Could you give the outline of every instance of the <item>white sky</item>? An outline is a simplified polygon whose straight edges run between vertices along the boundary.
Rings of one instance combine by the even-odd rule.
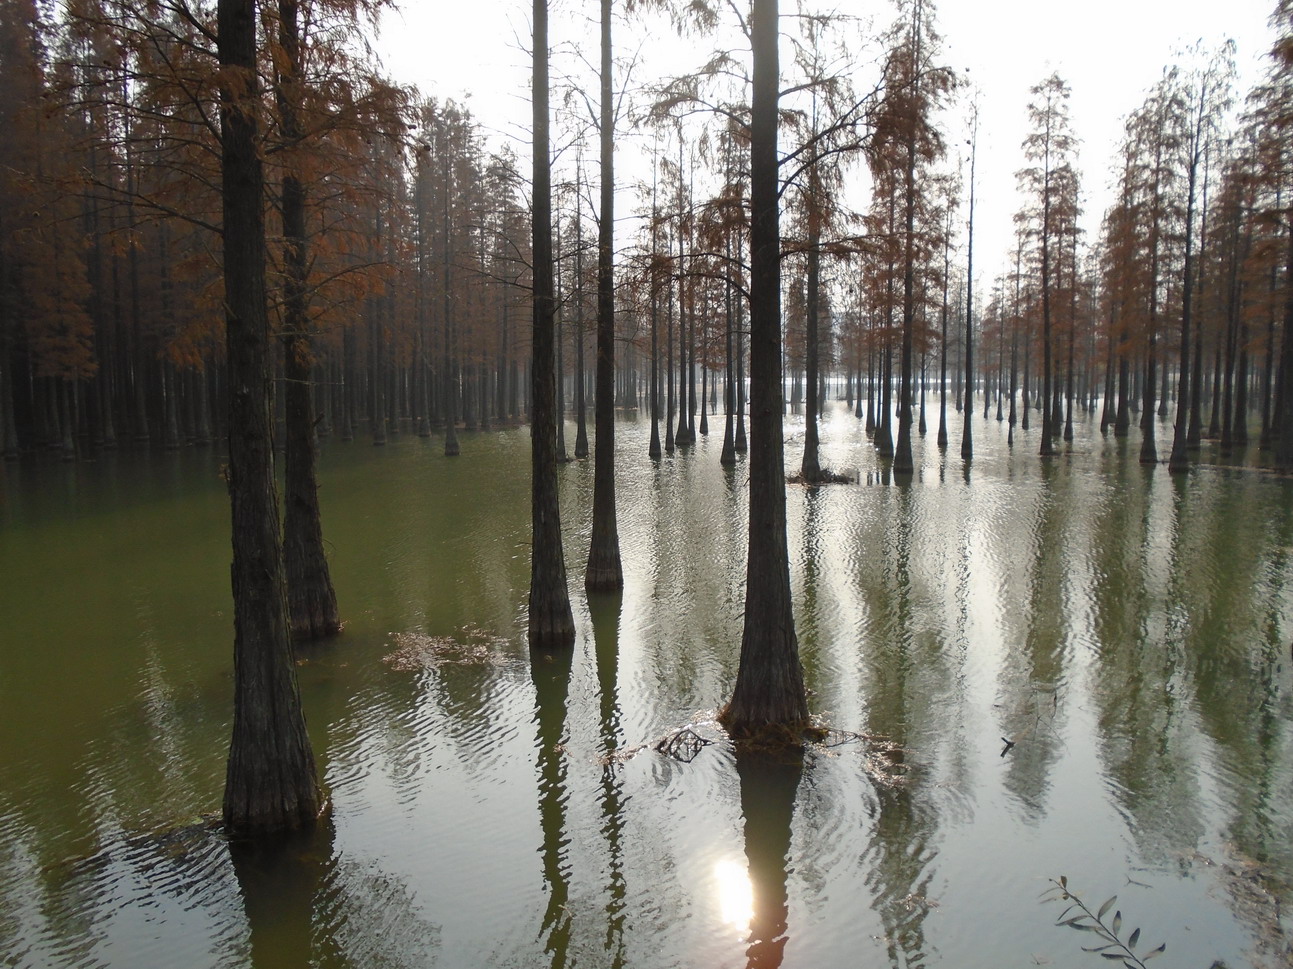
[[[1179,50],[1200,39],[1211,49],[1228,37],[1238,42],[1239,98],[1260,78],[1273,37],[1267,23],[1275,0],[1089,0],[1076,4],[1029,0],[941,0],[935,21],[942,34],[947,64],[967,73],[981,91],[975,236],[977,289],[984,294],[991,276],[1003,269],[1013,235],[1011,216],[1019,208],[1014,172],[1023,165],[1020,144],[1025,134],[1029,88],[1056,70],[1072,88],[1071,118],[1079,139],[1088,235],[1094,238],[1109,197],[1107,188],[1124,117],[1135,108]],[[404,9],[387,17],[376,47],[388,70],[401,82],[417,84],[426,95],[465,100],[477,120],[499,138],[512,137],[523,163],[528,162],[530,3],[526,0],[471,0],[452,4],[420,0],[405,0]],[[594,0],[549,0],[553,46],[565,38],[585,36],[584,57],[596,61],[595,35],[584,33],[600,7]],[[702,61],[712,42],[659,35],[651,41],[650,55],[679,66]],[[840,10],[874,18],[880,28],[892,22],[895,8],[881,0],[836,0]],[[634,43],[630,27],[616,26],[617,57]],[[576,70],[576,54],[565,54],[566,70]],[[790,0],[781,0],[783,15],[794,7]],[[622,147],[616,164],[623,167],[626,153]]]

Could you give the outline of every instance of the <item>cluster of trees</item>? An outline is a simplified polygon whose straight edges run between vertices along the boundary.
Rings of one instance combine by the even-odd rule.
[[[221,331],[219,124],[214,106],[219,78],[214,11],[201,5],[91,0],[69,4],[53,19],[33,0],[5,0],[0,5],[0,110],[7,132],[0,159],[0,448],[8,458],[35,448],[60,447],[67,456],[136,439],[174,448],[213,441],[228,391]],[[257,73],[263,80],[258,148],[266,166],[271,314],[283,348],[276,371],[287,389],[312,375],[319,432],[348,438],[365,429],[378,444],[402,428],[428,434],[430,423],[467,423],[521,416],[520,380],[529,340],[518,338],[529,258],[528,221],[512,156],[487,152],[475,120],[459,105],[420,97],[379,75],[362,43],[374,7],[338,2],[276,4],[262,8]]]
[[[994,281],[982,315],[975,313],[964,158],[949,158],[943,133],[960,107],[956,79],[942,62],[931,3],[908,0],[885,36],[878,75],[859,92],[860,72],[837,52],[850,25],[838,18],[797,17],[796,56],[781,105],[785,360],[791,401],[817,414],[826,373],[838,373],[880,451],[908,471],[913,427],[925,432],[925,387],[939,392],[938,443],[947,443],[947,395],[964,411],[967,391],[985,390],[1013,425],[1039,410],[1043,454],[1071,435],[1074,409],[1102,407],[1101,424],[1121,436],[1139,413],[1144,461],[1158,459],[1152,415],[1178,407],[1171,467],[1184,468],[1203,437],[1217,437],[1224,453],[1246,444],[1253,419],[1263,448],[1281,440],[1285,266],[1288,68],[1281,58],[1235,120],[1231,48],[1193,52],[1165,74],[1129,119],[1116,173],[1119,191],[1098,240],[1082,238],[1081,187],[1063,80],[1052,75],[1033,90],[1013,272]],[[0,107],[8,136],[0,150],[0,453],[55,447],[69,457],[134,438],[174,447],[213,441],[227,392],[220,329],[218,126],[211,110],[217,76],[210,11],[188,5],[78,0],[50,19],[33,0],[3,0]],[[373,6],[321,1],[301,8],[299,107],[266,86],[261,147],[269,173],[271,312],[284,349],[277,366],[284,389],[311,380],[317,434],[372,437],[444,429],[446,453],[457,450],[456,430],[528,416],[529,189],[509,149],[491,153],[467,110],[399,88],[373,68],[361,40]],[[722,460],[733,461],[746,445],[749,261],[748,79],[728,52],[691,75],[662,83],[639,111],[659,176],[628,244],[602,246],[590,186],[614,181],[558,169],[554,178],[558,409],[577,418],[576,458],[587,454],[596,321],[608,317],[623,360],[600,395],[648,408],[665,429],[653,435],[653,456],[705,434],[718,397],[727,416]],[[282,40],[261,44],[260,75],[282,80]],[[821,477],[812,420],[800,472],[807,481]],[[280,33],[283,5],[264,10],[262,32]],[[620,270],[613,290],[603,291],[605,256]],[[849,209],[860,182],[870,197],[860,212]],[[564,420],[559,420],[558,459],[565,457]],[[295,215],[292,185],[305,186]],[[280,421],[291,393],[277,395]],[[1275,15],[1288,31],[1287,3]]]
[[[263,611],[238,613],[239,698],[234,752],[277,735],[299,795],[266,808],[264,758],[231,756],[226,815],[232,827],[293,826],[318,808],[317,786],[300,727],[287,637],[326,635],[340,626],[323,551],[314,479],[316,437],[443,432],[446,456],[458,453],[457,429],[529,418],[533,432],[534,546],[529,639],[536,649],[561,649],[574,640],[556,498],[556,463],[565,457],[564,406],[574,399],[577,457],[588,455],[587,398],[596,406],[594,523],[585,583],[591,591],[622,586],[614,500],[613,407],[647,406],[653,458],[705,435],[723,374],[725,464],[748,446],[751,488],[749,562],[741,672],[725,718],[735,734],[807,717],[788,588],[782,419],[786,375],[808,415],[801,480],[830,480],[817,455],[817,417],[831,372],[898,475],[912,473],[912,433],[925,433],[927,385],[939,393],[938,445],[948,445],[947,394],[964,413],[962,455],[969,461],[975,390],[1012,428],[1040,409],[1042,455],[1072,435],[1075,408],[1104,407],[1100,425],[1121,436],[1140,411],[1143,461],[1156,462],[1155,419],[1177,398],[1171,469],[1184,470],[1202,438],[1205,403],[1223,451],[1246,443],[1250,411],[1261,411],[1261,443],[1293,467],[1293,286],[1293,226],[1287,129],[1293,102],[1293,2],[1279,0],[1273,68],[1235,123],[1229,46],[1168,70],[1127,122],[1116,197],[1098,241],[1082,239],[1079,177],[1065,81],[1053,75],[1032,89],[1012,273],[995,281],[981,320],[975,312],[973,254],[975,112],[971,106],[968,179],[945,138],[964,86],[942,60],[931,0],[900,0],[873,78],[856,66],[857,23],[808,13],[790,19],[793,62],[779,63],[777,0],[755,0],[748,21],[734,8],[629,4],[668,13],[678,28],[737,38],[693,73],[661,82],[636,106],[614,87],[610,0],[602,2],[598,99],[577,96],[600,143],[596,175],[553,163],[546,0],[534,0],[533,158],[527,181],[509,149],[491,152],[467,110],[395,85],[376,69],[364,43],[380,0],[220,0],[215,9],[181,0],[70,0],[52,17],[34,0],[0,1],[0,445],[5,457],[48,445],[69,456],[131,438],[177,447],[213,441],[222,420],[230,434],[229,476],[235,523],[235,597]],[[629,244],[616,246],[614,138],[628,120],[650,133],[653,176]],[[287,472],[282,524],[273,487],[274,424],[281,421]],[[869,200],[855,212],[849,204],[860,181]]]
[[[1083,240],[1079,223],[1081,194],[1064,80],[1053,75],[1034,88],[1021,186],[1030,203],[1018,214],[1014,271],[996,281],[983,318],[984,382],[1002,420],[1002,399],[1009,402],[1012,430],[1017,414],[1027,429],[1030,409],[1042,411],[1042,454],[1054,453],[1056,439],[1072,440],[1074,408],[1100,414],[1101,432],[1128,435],[1133,414],[1139,413],[1140,461],[1152,464],[1160,460],[1155,424],[1176,409],[1168,467],[1185,471],[1205,438],[1215,439],[1222,457],[1248,445],[1251,424],[1259,422],[1258,444],[1280,468],[1293,467],[1293,429],[1286,416],[1284,390],[1293,335],[1289,247],[1293,223],[1287,128],[1293,90],[1289,86],[1293,6],[1281,1],[1273,17],[1280,34],[1267,79],[1236,106],[1232,43],[1209,51],[1196,46],[1167,70],[1128,119],[1114,173],[1116,192],[1097,240]]]

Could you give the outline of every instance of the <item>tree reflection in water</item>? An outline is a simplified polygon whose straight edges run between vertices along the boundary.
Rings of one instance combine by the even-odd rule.
[[[294,833],[279,839],[230,842],[229,850],[248,922],[252,967],[305,968],[319,963],[315,949],[314,907],[331,861],[334,827],[330,818],[325,818],[311,831]]]
[[[531,657],[531,673],[535,689],[540,823],[542,834],[542,874],[548,898],[541,929],[545,952],[550,958],[553,969],[565,966],[571,935],[571,920],[568,908],[569,878],[567,852],[568,839],[565,834],[568,793],[566,783],[566,762],[562,748],[566,727],[567,702],[573,650],[560,649],[551,651],[533,651]]]
[[[747,957],[747,967],[769,969],[780,967],[788,938],[788,916],[787,867],[795,802],[803,771],[803,753],[801,749],[775,754],[738,748],[736,754],[751,900]],[[736,900],[734,892],[722,900],[729,904]]]
[[[614,768],[613,758],[620,743],[620,714],[617,689],[618,671],[618,628],[623,597],[620,591],[589,596],[589,606],[595,642],[596,669],[599,688],[599,718],[601,753],[606,762],[602,772],[600,795],[602,821],[601,832],[606,841],[608,856],[607,882],[605,888],[607,925],[604,946],[610,957],[609,966],[618,969],[625,963],[624,938],[626,884],[624,872],[623,825],[623,783]]]

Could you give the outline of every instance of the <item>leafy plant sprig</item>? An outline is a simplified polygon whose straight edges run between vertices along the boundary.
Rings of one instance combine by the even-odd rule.
[[[1050,880],[1052,887],[1041,895],[1044,902],[1056,901],[1069,903],[1057,920],[1056,925],[1094,933],[1102,944],[1082,947],[1084,951],[1098,953],[1106,960],[1119,961],[1128,969],[1144,969],[1146,963],[1164,952],[1167,945],[1163,943],[1139,956],[1134,951],[1140,940],[1141,928],[1133,929],[1124,943],[1120,935],[1123,921],[1121,911],[1113,908],[1118,900],[1116,895],[1109,898],[1093,911],[1075,894],[1069,890],[1066,876]],[[1110,923],[1103,920],[1112,908],[1114,912]]]

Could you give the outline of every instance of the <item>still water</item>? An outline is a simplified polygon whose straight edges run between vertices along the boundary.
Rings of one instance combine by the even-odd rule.
[[[619,423],[619,515],[627,585],[621,597],[583,595],[593,468],[574,462],[559,471],[579,641],[570,659],[531,663],[523,632],[528,569],[528,439],[523,428],[463,435],[461,458],[444,459],[440,440],[401,436],[384,448],[329,442],[321,458],[321,496],[345,633],[299,652],[301,692],[333,816],[316,836],[266,857],[234,851],[202,819],[219,810],[231,704],[228,508],[214,452],[105,454],[92,464],[25,463],[0,468],[0,965],[8,967],[740,967],[1094,967],[1094,935],[1053,925],[1061,909],[1038,898],[1059,875],[1093,906],[1117,893],[1124,940],[1139,925],[1138,953],[1165,941],[1162,969],[1287,965],[1293,891],[1293,482],[1256,471],[1201,466],[1184,479],[1136,464],[1138,441],[1119,442],[1081,426],[1070,452],[1042,466],[1032,431],[1007,450],[1004,425],[977,419],[973,470],[919,439],[915,481],[891,484],[856,421],[839,403],[823,423],[823,463],[855,475],[856,484],[788,490],[789,541],[798,630],[813,710],[838,733],[798,764],[737,761],[711,718],[734,682],[741,627],[747,472],[720,468],[721,431],[655,466],[646,459],[646,422]],[[652,745],[687,725],[710,744],[672,757]],[[788,467],[797,467],[803,418],[787,418]]]

